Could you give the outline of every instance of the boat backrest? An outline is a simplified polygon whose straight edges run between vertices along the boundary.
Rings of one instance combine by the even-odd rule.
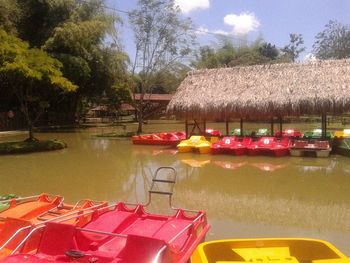
[[[75,249],[74,242],[75,226],[71,225],[50,222],[46,224],[45,229],[41,238],[37,253],[40,253],[48,255],[64,255],[67,250]]]
[[[179,219],[172,219],[170,220],[169,220],[164,224],[156,231],[152,237],[163,240],[166,242],[168,242],[181,231],[190,225],[192,222],[191,220]],[[190,235],[191,235],[191,231],[190,230],[194,230],[191,227],[188,232],[187,230],[172,243],[172,246],[178,249],[180,249],[184,244],[187,240]]]
[[[2,229],[0,232],[0,245],[4,244],[16,231],[23,227],[26,227],[31,225],[30,221],[20,219],[16,218],[6,218]],[[7,248],[15,249],[16,247],[19,243],[28,233],[28,231],[21,231],[15,238],[14,240],[9,243],[6,247]]]
[[[164,247],[166,248],[166,243],[162,240],[154,238],[139,236],[132,235],[128,235],[126,243],[124,249],[120,253],[117,258],[121,260],[121,262],[131,262],[146,263],[153,262],[158,263],[162,262],[166,263],[170,263],[171,259],[169,253],[167,248],[161,253],[158,261],[154,261],[156,258],[159,251]]]
[[[131,212],[121,211],[110,211],[101,215],[96,219],[95,219],[83,227],[92,230],[113,233],[120,233],[125,228],[130,225],[138,218],[137,214]],[[76,235],[76,239],[80,249],[86,250],[89,249],[92,243],[100,244],[104,242],[111,237],[107,235],[101,235],[94,233],[90,233],[82,231],[78,231]]]
[[[253,142],[251,141],[253,141],[251,137],[244,137],[242,141],[242,144],[246,146],[247,146]]]
[[[289,146],[291,141],[289,137],[282,137],[280,143],[285,146]]]

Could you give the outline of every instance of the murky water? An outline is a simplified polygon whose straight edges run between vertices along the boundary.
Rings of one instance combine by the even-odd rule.
[[[69,203],[84,198],[100,200],[123,200],[131,202],[145,202],[153,173],[159,166],[173,166],[178,172],[173,203],[179,207],[206,210],[212,228],[206,239],[253,237],[312,237],[328,240],[350,256],[350,158],[338,156],[323,159],[307,158],[240,157],[220,155],[178,154],[175,149],[165,147],[132,145],[129,139],[102,139],[91,136],[101,132],[102,128],[90,129],[64,133],[46,133],[38,134],[38,138],[56,138],[66,141],[70,147],[61,151],[23,155],[0,156],[0,193],[14,193],[24,196],[44,192],[62,194]],[[183,124],[161,125],[150,125],[146,127],[149,131],[168,130],[183,130]],[[0,140],[21,140],[21,136],[0,138]],[[163,210],[166,203],[156,200],[159,209]],[[109,132],[112,128],[103,128],[104,132]],[[216,125],[223,130],[223,124]]]

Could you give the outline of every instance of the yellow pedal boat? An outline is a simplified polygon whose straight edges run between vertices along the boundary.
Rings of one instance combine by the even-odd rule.
[[[235,239],[211,241],[200,244],[192,255],[192,263],[243,263],[247,262],[264,263],[346,263],[350,263],[350,259],[328,242],[314,239],[296,238],[281,238],[277,239],[273,238],[261,238],[257,239]]]
[[[334,133],[334,137],[343,138],[350,138],[350,129],[345,129],[342,131],[337,131]]]
[[[184,140],[182,141],[177,145],[178,151],[182,153],[189,152],[193,150],[198,150],[199,152],[200,153],[205,154],[210,152],[211,142],[207,141],[204,136],[191,136],[188,140]]]

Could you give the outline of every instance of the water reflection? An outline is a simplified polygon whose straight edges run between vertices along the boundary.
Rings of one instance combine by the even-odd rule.
[[[205,166],[205,165],[210,163],[211,162],[209,158],[209,160],[204,160],[188,159],[183,159],[180,161],[190,166],[195,168],[199,168]]]
[[[152,150],[152,155],[154,156],[162,154],[169,154],[174,155],[178,153],[178,150],[174,149],[170,148],[172,149],[158,149]]]
[[[213,163],[218,166],[225,169],[234,170],[246,165],[248,163],[246,162],[240,162],[224,161],[216,161]]]
[[[307,174],[318,173],[324,173],[329,175],[333,173],[333,172],[337,167],[339,163],[336,158],[292,158],[292,162],[291,160],[292,165],[296,166],[300,172]]]
[[[268,172],[273,172],[279,169],[281,169],[287,167],[287,164],[275,164],[264,162],[260,162],[262,163],[253,163],[251,164],[252,166],[257,168],[261,170],[261,171]]]

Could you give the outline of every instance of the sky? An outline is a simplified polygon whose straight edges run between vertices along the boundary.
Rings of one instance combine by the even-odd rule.
[[[216,38],[214,34],[207,34],[204,32],[218,33],[227,35],[235,40],[243,38],[252,41],[261,36],[265,41],[273,44],[277,47],[281,48],[289,43],[289,33],[303,34],[306,50],[302,55],[300,59],[302,60],[312,52],[312,46],[315,41],[315,36],[324,29],[326,24],[331,20],[336,20],[343,24],[350,24],[350,0],[175,0],[176,4],[180,7],[183,16],[191,18],[196,28],[200,30],[197,41],[200,45],[204,45],[215,42]],[[120,12],[119,14],[124,22],[120,29],[122,45],[131,58],[134,56],[134,46],[132,34],[126,14]],[[106,0],[106,5],[115,8],[126,11],[130,11],[136,8],[137,0]]]

